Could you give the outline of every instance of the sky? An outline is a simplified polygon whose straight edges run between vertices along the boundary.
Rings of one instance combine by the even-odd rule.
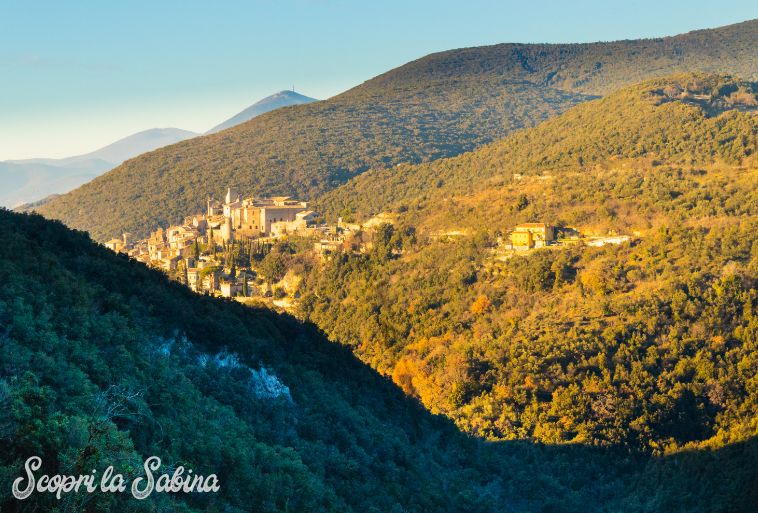
[[[294,87],[300,93],[320,99],[328,98],[394,67],[436,51],[506,42],[585,42],[665,36],[758,18],[758,3],[753,0],[731,0],[727,7],[716,1],[602,1],[386,0],[376,1],[318,0],[90,1],[0,0],[0,160],[40,157],[63,157],[89,152],[135,132],[154,127],[175,127],[202,133],[265,96]]]

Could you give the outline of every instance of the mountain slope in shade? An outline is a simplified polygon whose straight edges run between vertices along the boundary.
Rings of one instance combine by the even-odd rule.
[[[157,226],[177,222],[188,214],[201,209],[208,194],[219,196],[229,183],[251,193],[295,195],[309,201],[372,168],[391,169],[401,163],[417,163],[460,154],[561,113],[576,104],[635,81],[682,71],[725,72],[751,79],[758,77],[758,20],[661,39],[585,44],[538,45],[508,44],[458,50],[430,55],[391,71],[328,100],[272,111],[222,132],[197,138],[132,160],[70,194],[59,197],[38,210],[46,216],[61,219],[70,226],[89,231],[96,239],[106,240],[127,230],[141,237]]]
[[[91,180],[97,176],[115,167],[128,159],[149,151],[197,136],[196,133],[175,128],[157,128],[143,131],[124,138],[90,153],[61,159],[50,159],[42,158],[19,160],[0,161],[0,182],[3,186],[0,195],[0,206],[14,207],[24,203],[36,201],[53,194],[65,193]]]
[[[282,107],[302,104],[314,102],[318,100],[300,94],[294,91],[284,90],[269,96],[259,101],[227,120],[209,130],[207,134],[213,133],[235,126],[265,113]]]
[[[195,512],[209,511],[278,513],[429,512],[530,513],[549,512],[751,511],[756,499],[756,438],[709,451],[694,450],[661,458],[576,444],[559,446],[524,442],[490,443],[461,435],[447,420],[430,414],[381,376],[356,360],[345,347],[328,341],[317,329],[292,317],[195,294],[157,272],[95,244],[87,236],[35,215],[14,214],[0,209],[0,351],[0,509],[4,512],[44,511]],[[12,482],[24,473],[24,460],[33,455],[42,456],[46,475],[100,472],[111,465],[129,481],[140,474],[144,458],[158,455],[169,475],[178,464],[200,475],[218,474],[219,493],[154,493],[144,501],[134,500],[129,492],[115,493],[34,493],[22,502],[11,497]]]

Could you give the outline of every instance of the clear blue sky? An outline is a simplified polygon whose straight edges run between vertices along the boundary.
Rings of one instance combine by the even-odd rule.
[[[353,1],[339,0],[191,1],[84,1],[0,0],[0,158],[59,157],[87,152],[142,129],[172,126],[202,132],[266,95],[293,86],[300,92],[323,100],[391,68],[434,51],[503,42],[580,42],[671,35],[696,29],[714,27],[758,17],[758,2],[753,0],[709,1],[624,1],[574,0],[570,1],[414,0]]]

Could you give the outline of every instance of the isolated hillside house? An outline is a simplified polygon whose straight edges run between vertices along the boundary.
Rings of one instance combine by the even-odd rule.
[[[527,249],[543,247],[554,240],[554,228],[544,223],[525,223],[516,226],[511,235],[511,242],[514,249]]]

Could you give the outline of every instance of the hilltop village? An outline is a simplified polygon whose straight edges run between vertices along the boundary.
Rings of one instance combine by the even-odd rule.
[[[265,258],[277,244],[287,240],[299,240],[298,249],[310,249],[322,259],[344,252],[365,253],[371,249],[376,232],[383,225],[392,224],[392,216],[383,213],[362,224],[346,223],[341,218],[333,225],[324,223],[318,213],[308,209],[308,203],[284,196],[243,198],[234,187],[229,187],[222,201],[208,197],[205,212],[187,217],[182,224],[156,230],[146,239],[134,240],[128,232],[105,243],[106,247],[158,269],[197,292],[237,299],[244,302],[247,298],[268,299],[279,306],[289,306],[288,296],[296,296],[298,278],[264,270]],[[498,260],[507,259],[517,253],[547,247],[560,247],[580,243],[591,245],[618,244],[629,240],[629,236],[585,237],[575,230],[532,221],[515,226],[494,251]]]
[[[105,243],[106,247],[158,269],[190,287],[193,291],[228,297],[240,298],[273,296],[272,286],[254,268],[272,248],[276,241],[289,237],[298,237],[312,241],[314,250],[322,257],[341,251],[363,252],[371,247],[372,231],[382,222],[380,217],[362,225],[346,223],[340,219],[335,226],[322,223],[317,213],[308,209],[307,203],[283,196],[242,198],[236,188],[230,186],[222,202],[208,197],[205,212],[185,218],[182,224],[156,230],[146,239],[134,240],[128,232]]]

